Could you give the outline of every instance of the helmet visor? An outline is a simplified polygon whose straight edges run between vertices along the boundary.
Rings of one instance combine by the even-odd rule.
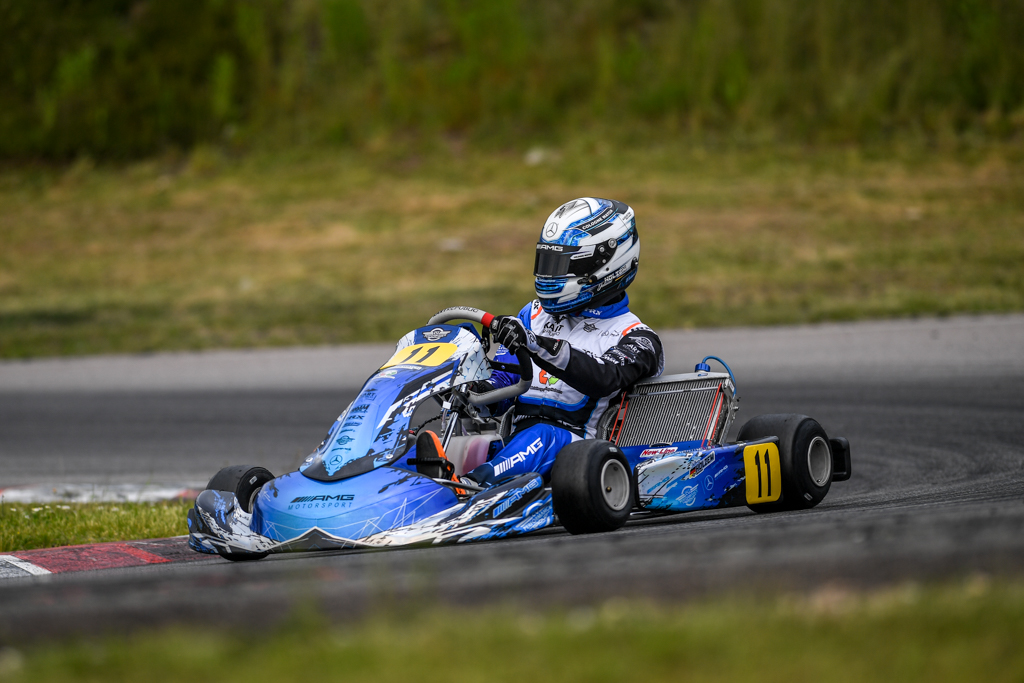
[[[593,246],[581,247],[560,246],[561,251],[555,251],[548,245],[538,245],[534,271],[534,276],[551,278],[560,277],[570,277],[587,276],[595,272],[602,262],[607,262],[608,257],[602,254],[600,262]]]

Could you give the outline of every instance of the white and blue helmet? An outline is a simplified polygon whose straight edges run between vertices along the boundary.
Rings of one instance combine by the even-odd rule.
[[[596,308],[617,297],[634,279],[638,269],[640,248],[633,209],[624,203],[613,200],[586,197],[567,202],[554,211],[546,221],[538,242],[534,273],[536,293],[544,310],[551,314],[577,314],[587,308]]]

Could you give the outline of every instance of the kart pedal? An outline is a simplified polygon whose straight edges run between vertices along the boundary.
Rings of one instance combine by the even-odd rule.
[[[447,459],[438,436],[433,431],[427,430],[417,436],[416,447],[416,458],[407,459],[407,464],[415,465],[418,473],[437,479],[443,479],[454,480],[455,465]]]

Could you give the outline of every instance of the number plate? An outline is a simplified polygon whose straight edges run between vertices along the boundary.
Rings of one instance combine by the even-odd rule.
[[[397,351],[388,362],[380,368],[384,369],[397,365],[414,365],[428,367],[435,367],[440,365],[451,358],[459,348],[453,343],[423,343],[407,346]]]
[[[775,443],[771,442],[746,446],[743,452],[746,476],[746,500],[748,504],[764,503],[777,501],[781,494],[781,485],[782,481],[779,451]]]

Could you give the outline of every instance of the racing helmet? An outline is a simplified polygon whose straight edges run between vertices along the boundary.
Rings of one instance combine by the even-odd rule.
[[[634,279],[638,269],[640,247],[633,209],[620,201],[586,197],[572,200],[559,207],[546,220],[537,245],[534,273],[536,293],[543,309],[552,315],[577,314],[588,308],[596,308],[618,297]]]

